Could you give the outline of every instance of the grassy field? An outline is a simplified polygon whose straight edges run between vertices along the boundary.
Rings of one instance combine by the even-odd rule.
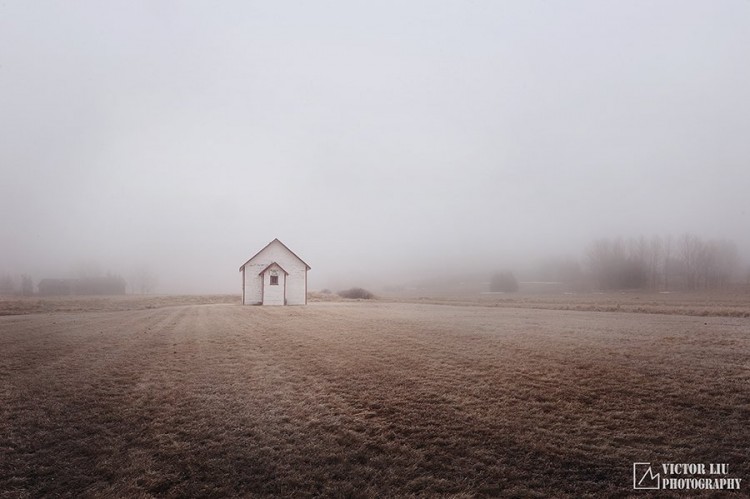
[[[447,294],[439,298],[434,296],[424,297],[417,296],[405,297],[394,296],[394,301],[403,301],[415,303],[423,303],[514,308],[521,308],[607,312],[625,312],[655,314],[703,316],[750,317],[750,289],[744,288],[735,291],[697,292],[675,292],[663,293],[653,292],[559,293],[496,293],[461,295]]]
[[[11,315],[60,312],[122,311],[131,310],[152,309],[170,306],[185,305],[198,305],[228,303],[240,303],[240,295],[131,295],[95,296],[26,297],[4,296],[0,295],[0,316]]]
[[[244,307],[216,298],[212,303],[135,300],[128,305],[84,302],[72,306],[48,304],[47,312],[0,316],[0,497],[87,496],[368,496],[643,497],[648,493],[631,490],[633,461],[729,463],[731,476],[750,480],[750,322],[740,317],[576,311],[510,307],[373,302],[313,303],[306,307]]]

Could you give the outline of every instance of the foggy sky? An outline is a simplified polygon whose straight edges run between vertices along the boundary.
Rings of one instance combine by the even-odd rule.
[[[7,1],[0,4],[0,272],[29,273],[36,279],[68,276],[80,262],[97,262],[103,270],[127,275],[135,266],[150,265],[158,272],[161,292],[240,292],[239,266],[276,236],[311,265],[310,288],[351,285],[374,278],[398,280],[439,267],[456,270],[503,267],[546,255],[579,257],[594,237],[692,233],[736,240],[746,261],[750,252],[750,2],[744,1],[516,1],[327,2]]]

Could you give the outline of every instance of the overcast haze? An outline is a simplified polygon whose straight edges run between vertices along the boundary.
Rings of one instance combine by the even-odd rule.
[[[82,262],[98,262],[102,270],[126,276],[136,266],[149,264],[158,272],[161,292],[240,292],[239,266],[276,236],[311,265],[310,289],[409,278],[438,266],[466,270],[512,266],[526,258],[563,255],[581,257],[590,241],[598,237],[693,233],[736,240],[746,263],[750,242],[750,1],[484,2],[41,2],[7,1],[0,3],[0,192],[1,225],[0,272],[29,273],[33,278],[66,277]]]

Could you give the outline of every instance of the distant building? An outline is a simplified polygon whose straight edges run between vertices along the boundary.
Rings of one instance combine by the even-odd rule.
[[[126,282],[122,277],[116,276],[107,276],[105,277],[97,277],[77,279],[42,279],[38,285],[39,294],[45,296],[86,295],[123,295],[126,291]]]
[[[307,272],[311,267],[302,260],[278,239],[274,239],[239,268],[242,275],[242,304],[247,305],[305,305],[307,301]]]

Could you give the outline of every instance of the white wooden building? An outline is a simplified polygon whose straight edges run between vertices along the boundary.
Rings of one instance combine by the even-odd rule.
[[[242,305],[305,305],[307,301],[307,272],[311,268],[278,239],[274,239],[239,268],[242,275]]]

